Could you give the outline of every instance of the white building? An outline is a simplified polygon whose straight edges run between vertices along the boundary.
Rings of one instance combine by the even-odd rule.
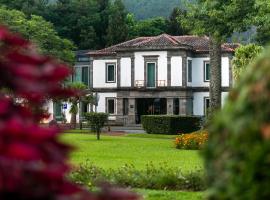
[[[90,60],[91,61],[75,66],[77,80],[87,82],[89,87],[89,91],[97,93],[99,97],[99,102],[96,110],[99,112],[106,112],[110,114],[110,119],[120,124],[131,124],[140,123],[141,115],[151,114],[186,115],[204,116],[209,105],[209,82],[210,78],[209,51],[209,40],[207,37],[187,36],[172,36],[164,34],[156,37],[141,37],[104,49],[97,51],[88,53]],[[222,44],[222,96],[223,102],[232,84],[232,70],[231,61],[237,44]],[[82,112],[89,111],[86,106],[81,105]]]

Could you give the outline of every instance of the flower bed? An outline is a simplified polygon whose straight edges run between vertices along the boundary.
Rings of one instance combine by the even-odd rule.
[[[180,134],[175,140],[175,145],[177,149],[181,149],[194,150],[202,149],[207,141],[208,141],[208,132],[204,130],[205,131],[200,131],[189,134]]]

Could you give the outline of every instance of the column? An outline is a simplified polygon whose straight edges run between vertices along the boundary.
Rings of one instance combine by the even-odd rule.
[[[183,97],[184,98],[180,98],[179,101],[179,115],[182,116],[187,116],[187,98]]]
[[[129,98],[129,103],[128,116],[127,123],[130,124],[136,124],[136,104],[135,106],[136,101],[135,98]]]
[[[117,98],[116,101],[116,110],[117,108],[116,113],[116,121],[118,125],[118,123],[120,124],[124,124],[123,113],[123,98]]]
[[[184,56],[182,58],[182,86],[185,87],[187,86],[187,58],[188,57]]]
[[[135,58],[133,55],[131,58],[131,88],[134,88],[135,78]]]
[[[167,98],[167,115],[173,115],[173,106],[174,108],[173,101],[175,99],[171,98]]]
[[[167,86],[170,87],[171,85],[171,56],[168,56],[167,59]]]

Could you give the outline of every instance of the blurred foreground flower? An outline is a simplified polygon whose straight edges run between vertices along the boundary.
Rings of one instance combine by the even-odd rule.
[[[111,199],[120,200],[131,200],[139,198],[135,195],[121,190],[112,190],[110,187],[102,190],[100,193],[92,194],[65,179],[65,174],[69,168],[65,162],[72,148],[58,141],[58,133],[61,131],[55,127],[45,128],[39,126],[39,121],[43,118],[47,116],[41,108],[47,100],[67,97],[75,93],[61,84],[71,71],[68,67],[51,58],[37,54],[32,44],[19,36],[11,33],[5,27],[0,27],[0,118],[0,199],[3,200],[91,200],[107,200]]]

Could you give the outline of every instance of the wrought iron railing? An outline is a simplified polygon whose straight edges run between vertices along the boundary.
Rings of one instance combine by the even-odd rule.
[[[167,87],[167,85],[166,80],[159,80],[155,81],[155,85],[153,86],[154,85],[150,85],[152,86],[148,85],[147,81],[143,80],[136,80],[135,83],[135,87],[138,88],[154,88],[163,87]]]

